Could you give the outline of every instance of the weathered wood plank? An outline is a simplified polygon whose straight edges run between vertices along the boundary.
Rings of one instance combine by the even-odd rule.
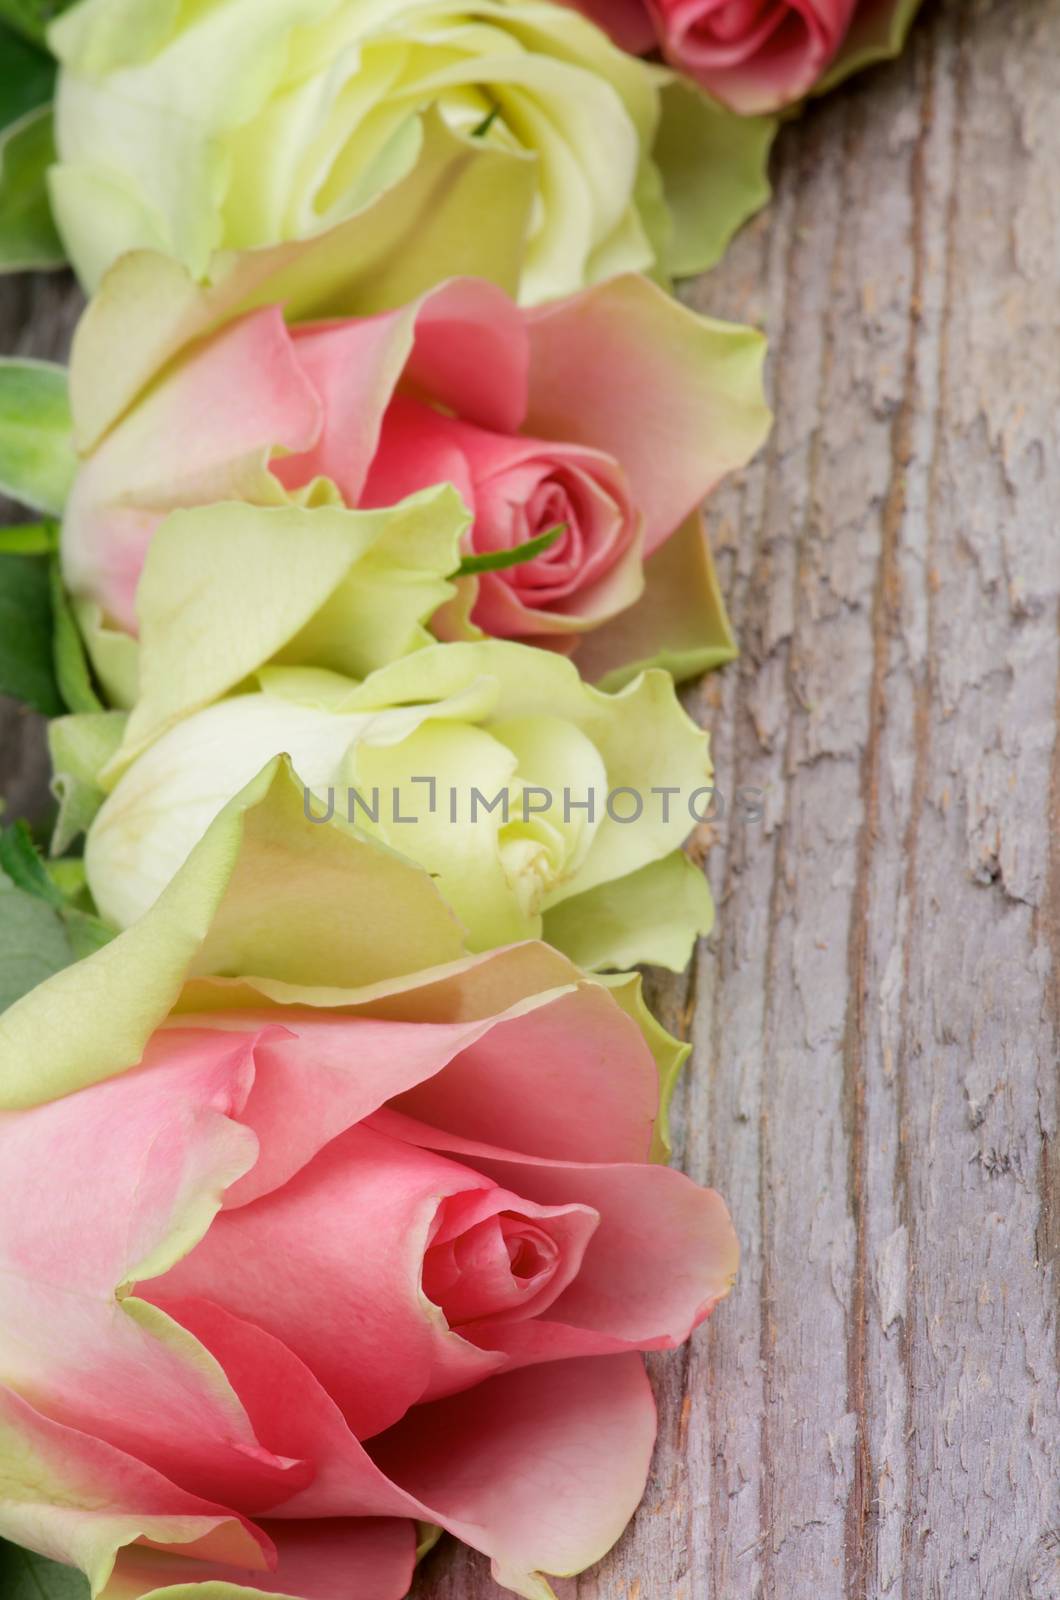
[[[599,1571],[556,1587],[567,1600],[1055,1600],[1060,1593],[1060,1420],[1057,1290],[1060,1249],[1060,740],[1058,375],[1060,371],[1060,0],[929,5],[908,56],[819,106],[781,136],[775,204],[690,298],[703,309],[763,322],[772,334],[771,382],[779,423],[765,457],[715,507],[715,532],[744,658],[691,697],[713,733],[727,811],[706,841],[720,924],[687,978],[656,985],[659,1009],[696,1047],[678,1102],[679,1160],[728,1195],[745,1248],[738,1290],[686,1352],[652,1359],[662,1422],[654,1478],[635,1526]],[[58,351],[70,322],[55,284],[0,289],[1,347]],[[422,1600],[484,1600],[499,1594],[478,1557],[444,1547],[426,1563],[415,1590]],[[738,789],[761,792],[765,816],[755,823],[733,804]],[[40,773],[17,751],[0,772]]]

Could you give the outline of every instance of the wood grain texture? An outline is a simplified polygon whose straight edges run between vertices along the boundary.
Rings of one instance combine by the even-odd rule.
[[[719,905],[718,927],[686,978],[655,983],[659,1011],[694,1043],[693,1063],[678,1097],[679,1162],[727,1194],[743,1243],[737,1291],[685,1351],[650,1361],[660,1403],[660,1443],[646,1501],[625,1539],[597,1571],[555,1586],[564,1600],[1051,1600],[1060,1596],[1060,1133],[1058,1099],[1060,1044],[1060,449],[1060,0],[946,0],[927,6],[908,55],[814,108],[779,140],[775,204],[688,298],[701,309],[767,326],[777,427],[765,455],[711,510],[722,575],[744,651],[737,667],[708,679],[689,701],[711,730],[726,811],[701,839]],[[3,287],[5,348],[57,349],[69,324],[55,287]],[[480,1558],[444,1545],[421,1569],[416,1600],[492,1600],[500,1595]],[[8,751],[2,771],[33,777],[32,761]]]

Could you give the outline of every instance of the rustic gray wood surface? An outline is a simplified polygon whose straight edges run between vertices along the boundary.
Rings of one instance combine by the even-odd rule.
[[[1060,1048],[1060,447],[1060,0],[948,0],[927,7],[906,59],[863,78],[783,131],[777,155],[775,204],[689,297],[701,309],[764,323],[773,338],[771,389],[779,420],[763,459],[714,505],[713,530],[744,657],[692,697],[711,729],[726,814],[702,841],[719,904],[718,927],[687,978],[655,984],[662,1015],[696,1047],[678,1102],[678,1161],[728,1196],[744,1248],[739,1287],[687,1350],[651,1361],[662,1421],[654,1475],[635,1525],[605,1564],[556,1592],[585,1600],[1051,1600],[1060,1598],[1060,1132],[1057,1101]],[[61,350],[73,301],[58,283],[2,286],[2,349]],[[417,1600],[483,1600],[500,1595],[479,1558],[444,1546],[421,1570]],[[4,787],[16,809],[40,797],[41,769],[30,723],[2,721]],[[739,815],[736,791],[761,792],[762,820]]]

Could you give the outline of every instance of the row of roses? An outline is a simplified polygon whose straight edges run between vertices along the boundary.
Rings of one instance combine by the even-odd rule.
[[[8,1198],[0,1241],[0,1535],[84,1573],[95,1600],[399,1600],[441,1529],[489,1555],[497,1582],[530,1600],[606,1553],[642,1496],[657,1424],[641,1353],[680,1344],[731,1288],[738,1246],[722,1199],[667,1166],[667,1101],[686,1051],[653,1020],[630,967],[645,960],[681,969],[714,915],[705,876],[682,850],[689,815],[668,805],[624,823],[608,796],[703,792],[711,776],[707,737],[684,713],[674,687],[735,654],[700,508],[719,480],[751,459],[768,429],[759,334],[691,312],[666,293],[671,278],[708,267],[764,196],[771,111],[897,44],[915,6],[900,0],[467,0],[80,0],[48,34],[61,66],[54,120],[41,108],[0,145],[0,162],[46,165],[52,219],[91,299],[76,332],[69,374],[40,363],[0,362],[0,486],[62,525],[52,584],[58,684],[69,711],[50,723],[60,853],[85,834],[83,855],[53,870],[0,842],[0,914],[31,888],[92,925],[99,948],[32,987],[0,1018],[0,1172]],[[515,797],[572,791],[597,803],[439,811],[436,788]],[[336,787],[393,796],[390,808],[312,811]],[[1,537],[11,551],[51,545],[48,522]]]

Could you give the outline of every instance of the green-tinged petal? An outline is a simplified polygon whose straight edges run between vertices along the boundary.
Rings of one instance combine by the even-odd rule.
[[[516,790],[516,758],[484,729],[464,724],[428,720],[398,745],[359,743],[349,762],[349,778],[358,793],[368,796],[376,787],[383,796],[397,795],[399,806],[381,809],[380,835],[396,850],[406,850],[430,872],[448,901],[472,932],[470,946],[478,951],[540,934],[539,908],[513,894],[498,841],[505,830],[502,814],[479,807],[472,818],[470,790],[473,785],[489,802],[507,787]],[[456,810],[450,813],[450,792],[457,796]],[[424,775],[434,786],[414,781]]]
[[[373,983],[456,959],[464,953],[463,934],[427,872],[379,845],[369,843],[338,817],[327,826],[307,821],[303,788],[286,763],[274,764],[236,800],[235,822],[247,806],[242,843],[226,893],[193,966],[193,973],[252,973],[293,982],[346,985]],[[233,817],[231,805],[222,816]]]
[[[109,240],[119,236],[130,250],[166,251],[168,233],[163,219],[153,211],[128,180],[114,171],[84,166],[53,165],[46,175],[52,217],[64,249],[71,259],[76,249],[78,275],[87,293],[95,289],[112,258]]]
[[[195,1545],[197,1553],[208,1553],[261,1570],[267,1565],[260,1541],[239,1517],[175,1487],[153,1470],[109,1444],[44,1417],[10,1389],[0,1387],[0,1535],[76,1567],[86,1575],[91,1596],[105,1594],[118,1550],[141,1539],[165,1546]]]
[[[666,73],[662,91],[662,113],[653,155],[661,174],[673,228],[664,265],[671,276],[680,277],[701,272],[719,262],[735,232],[767,203],[771,193],[768,177],[768,157],[778,124],[774,117],[742,117],[717,104],[687,80]]]
[[[38,510],[54,514],[61,513],[76,468],[65,368],[51,363],[26,359],[0,358],[0,491]]]
[[[175,721],[228,692],[273,658],[360,676],[429,640],[423,624],[451,591],[445,577],[455,566],[468,515],[457,493],[445,484],[386,510],[359,512],[337,507],[256,507],[233,502],[171,513],[152,540],[138,589],[140,696],[128,724],[121,755],[111,777]]]
[[[441,642],[475,642],[484,640],[487,636],[483,630],[472,621],[472,613],[479,595],[479,579],[475,576],[458,578],[453,584],[454,594],[434,615],[431,622],[431,630],[435,637]]]
[[[73,712],[82,713],[101,711],[103,706],[92,683],[84,643],[79,632],[72,606],[63,584],[60,563],[56,554],[50,562],[50,588],[53,628],[53,661],[57,683],[65,705]]]
[[[35,988],[0,1018],[0,1106],[9,1109],[41,1103],[121,1072],[138,1061],[151,1034],[172,1008],[188,974],[249,972],[290,981],[348,986],[370,983],[459,958],[463,948],[460,931],[426,873],[381,846],[366,842],[340,821],[321,826],[306,819],[302,787],[286,763],[274,761],[224,809],[160,899],[139,922],[102,949]]]
[[[107,625],[97,604],[87,599],[72,599],[71,608],[89,659],[107,700],[113,706],[128,710],[135,704],[139,693],[139,642],[130,635]]]
[[[112,1579],[98,1600],[249,1600],[262,1595],[278,1600],[395,1600],[406,1593],[414,1565],[415,1525],[410,1518],[337,1517],[323,1521],[302,1521],[298,1516],[261,1522],[261,1530],[275,1546],[276,1568],[267,1572],[244,1571],[195,1555],[193,1560],[178,1549],[159,1550],[140,1545],[120,1551]]]
[[[642,277],[624,275],[574,298],[529,312],[526,317],[532,352],[526,432],[541,437],[576,441],[605,451],[622,464],[644,516],[644,550],[650,557],[724,476],[746,465],[766,438],[771,419],[763,391],[764,336],[754,329],[697,315]],[[629,403],[630,374],[636,373],[636,402]]]
[[[107,1588],[99,1593],[98,1600],[304,1600],[304,1597],[293,1596],[276,1588],[274,1581],[263,1578],[260,1586],[251,1587],[222,1580],[203,1581],[192,1578],[187,1582],[146,1589],[136,1580],[130,1583],[122,1575],[120,1558],[118,1566]]]
[[[48,35],[49,46],[60,60],[73,64],[87,74],[98,74],[147,60],[165,41],[172,31],[181,10],[180,0],[109,0],[85,0],[52,23]]]
[[[549,891],[545,908],[655,860],[679,846],[690,830],[688,795],[709,781],[708,735],[694,724],[681,707],[668,673],[650,670],[612,696],[584,682],[570,660],[556,654],[504,641],[450,644],[406,657],[375,673],[346,696],[341,708],[349,712],[446,698],[466,692],[475,682],[490,682],[497,718],[506,722],[543,715],[571,722],[595,747],[603,761],[610,792],[629,789],[644,802],[637,821],[621,821],[610,815],[601,817],[588,855],[572,874]],[[636,799],[624,796],[615,800],[615,809],[622,818],[636,809]],[[667,785],[685,796],[669,805],[652,791]],[[533,771],[519,771],[522,783],[536,783]],[[571,782],[571,806],[585,798]],[[556,795],[553,804],[562,811],[564,796]],[[596,796],[597,812],[608,796]]]
[[[606,690],[617,690],[647,667],[665,667],[679,683],[735,660],[738,650],[719,587],[703,517],[697,512],[645,562],[646,587],[642,598],[628,610],[583,638],[577,654],[577,664],[582,674]]]
[[[462,539],[471,518],[457,492],[447,484],[414,495],[391,510],[358,515],[378,519],[379,533],[321,609],[277,658],[285,664],[319,665],[359,678],[403,655],[434,642],[425,622],[453,595],[454,585],[448,579],[458,563]]]
[[[842,46],[831,67],[814,89],[815,95],[828,92],[850,75],[875,63],[892,58],[900,54],[921,0],[863,0],[857,8]]]
[[[352,218],[308,240],[218,256],[211,263],[209,285],[204,289],[176,262],[143,250],[121,259],[107,275],[76,331],[72,364],[71,393],[79,448],[90,450],[165,364],[185,346],[225,320],[264,305],[282,302],[290,320],[364,314],[399,307],[447,277],[471,274],[490,279],[511,292],[518,286],[524,226],[532,193],[533,161],[454,134],[435,113],[425,116],[422,153],[413,171]],[[481,217],[496,218],[496,226],[482,230]],[[123,351],[121,363],[111,359],[115,347]]]
[[[99,774],[120,746],[126,720],[124,713],[113,711],[81,714],[57,718],[48,723],[48,737],[53,775],[52,790],[60,804],[51,843],[52,853],[60,856],[78,836],[87,829],[106,796]]]
[[[586,978],[567,958],[543,942],[527,941],[483,954],[469,955],[420,973],[348,988],[261,978],[192,978],[185,987],[176,1011],[194,1015],[238,1009],[269,1010],[295,1005],[316,1008],[337,1008],[370,1016],[387,1016],[406,1021],[481,1020],[521,1006],[529,996],[538,997],[531,1004],[569,989]]]
[[[201,275],[224,238],[219,208],[230,174],[223,134],[257,112],[277,86],[285,68],[290,28],[323,12],[330,0],[292,5],[289,0],[256,0],[252,15],[233,5],[201,7],[199,28],[174,28],[171,8],[164,5],[161,30],[152,14],[159,8],[119,2],[117,13],[93,6],[96,27],[105,18],[97,41],[92,19],[73,15],[51,31],[51,44],[65,62],[78,61],[78,69],[61,72],[56,100],[57,140],[61,157],[74,157],[56,168],[52,191],[57,223],[84,284],[93,288],[100,272],[118,253],[144,243],[143,223],[148,221],[160,244]],[[104,201],[106,189],[93,184],[94,175],[107,179],[115,173],[124,203],[116,214],[91,200]],[[167,70],[157,77],[143,47],[146,36],[149,49],[167,43]],[[107,24],[125,20],[124,41],[115,44]],[[83,66],[86,56],[107,74],[103,81]],[[89,184],[83,191],[76,181],[83,161]],[[132,225],[132,234],[117,231],[122,223]]]
[[[709,738],[683,711],[668,673],[649,670],[613,696],[585,683],[568,659],[509,641],[431,645],[380,668],[359,683],[323,668],[276,665],[257,670],[258,683],[178,720],[123,770],[89,831],[85,859],[90,886],[104,917],[126,927],[152,905],[212,821],[264,762],[284,751],[312,797],[315,818],[345,811],[360,829],[424,866],[466,927],[471,949],[540,934],[542,912],[671,855],[690,833],[694,804],[710,784]],[[651,929],[641,956],[653,959],[660,938]],[[627,937],[636,942],[638,923],[634,916]]]
[[[682,852],[676,851],[661,860],[564,902],[545,914],[545,938],[585,969],[622,969],[642,961],[680,972],[686,967],[697,937],[710,933],[714,919],[713,902],[705,876]]]
[[[55,269],[65,264],[65,252],[52,219],[46,180],[47,167],[55,160],[51,110],[48,105],[30,111],[6,127],[0,135],[0,272]]]
[[[691,1052],[691,1044],[678,1039],[667,1031],[649,1009],[644,997],[642,975],[636,972],[598,973],[597,980],[606,986],[623,1010],[636,1022],[651,1050],[659,1070],[660,1088],[660,1103],[653,1144],[652,1159],[666,1164],[672,1152],[669,1122],[669,1109],[679,1076]]]

